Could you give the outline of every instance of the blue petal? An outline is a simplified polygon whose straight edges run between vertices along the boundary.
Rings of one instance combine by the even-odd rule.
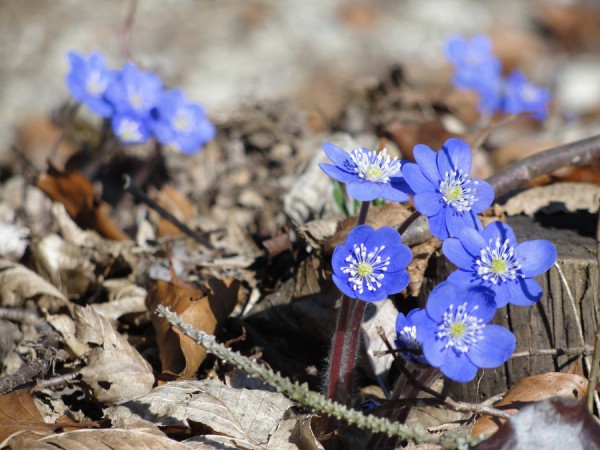
[[[461,286],[480,285],[481,283],[479,278],[475,276],[474,272],[465,270],[457,270],[448,275],[447,281],[452,283],[457,286]]]
[[[467,382],[472,380],[475,376],[478,369],[468,358],[464,353],[458,352],[450,349],[445,352],[445,360],[441,366],[439,366],[441,372],[447,377],[455,381],[462,382]]]
[[[409,195],[414,195],[415,192],[411,188],[404,178],[403,176],[396,176],[390,178],[390,182],[388,183],[392,186],[391,187],[404,193],[408,196]]]
[[[439,186],[439,182],[435,184],[428,180],[423,174],[421,170],[417,164],[412,163],[408,163],[402,167],[402,171],[404,178],[410,187],[415,193],[424,192],[435,192]]]
[[[494,368],[500,366],[510,358],[516,346],[516,339],[512,332],[502,326],[496,325],[487,325],[483,330],[483,338],[469,348],[468,357],[475,366],[482,368]]]
[[[542,295],[542,288],[536,280],[532,278],[526,278],[524,279],[520,279],[506,284],[509,292],[508,303],[510,303],[519,306],[530,306],[539,300]]]
[[[351,249],[353,248],[342,244],[335,247],[332,257],[331,263],[333,272],[338,276],[342,278],[349,276],[341,271],[341,267],[347,266],[349,264],[344,260],[352,253]]]
[[[437,187],[441,181],[440,174],[437,167],[436,160],[436,152],[427,146],[422,144],[417,144],[413,150],[413,155],[418,166],[422,173],[433,185]],[[404,175],[406,179],[406,174],[404,174]],[[414,190],[415,188],[411,185]]]
[[[501,245],[507,239],[509,240],[509,244],[514,246],[517,242],[515,235],[510,226],[502,222],[498,221],[494,221],[486,226],[481,234],[486,242],[492,242],[493,246],[498,238]]]
[[[476,316],[482,319],[484,323],[489,322],[495,315],[497,308],[495,300],[495,292],[484,286],[467,286],[459,289],[457,293],[458,303],[467,303],[467,312]]]
[[[461,36],[452,36],[446,41],[445,52],[446,57],[453,63],[456,64],[465,59],[466,54],[467,44],[465,38]]]
[[[428,217],[429,228],[432,235],[436,237],[441,240],[445,240],[449,237],[447,228],[446,223],[446,208],[444,206],[438,214]]]
[[[403,181],[402,183],[397,183],[393,185],[389,183],[384,184],[382,183],[377,183],[377,188],[375,192],[378,193],[378,197],[388,201],[397,202],[408,202],[409,198],[406,192],[398,188],[397,186],[408,187]]]
[[[335,180],[346,184],[355,183],[360,179],[357,175],[349,173],[341,169],[334,165],[322,163],[318,165],[326,174]]]
[[[406,245],[401,244],[391,247],[387,247],[385,250],[387,255],[391,257],[390,261],[390,265],[388,267],[388,272],[396,272],[400,270],[404,269],[409,265],[412,260],[413,256],[411,250]]]
[[[399,293],[407,287],[410,280],[407,270],[402,270],[395,272],[386,272],[383,279],[380,281],[385,291],[388,296]]]
[[[396,321],[396,331],[397,333],[401,332],[404,328],[411,325],[403,313],[399,313],[397,316]]]
[[[481,250],[487,247],[487,243],[481,233],[474,229],[470,228],[466,228],[460,232],[456,235],[467,252],[473,256],[474,258],[478,258],[480,256]]]
[[[365,287],[362,294],[355,291],[355,297],[362,301],[369,302],[375,302],[384,300],[388,297],[388,293],[386,291],[383,287],[374,291],[370,291]]]
[[[439,367],[445,363],[446,359],[446,355],[449,351],[445,348],[446,340],[438,339],[434,337],[437,331],[437,325],[433,330],[429,329],[425,330],[430,333],[428,337],[422,341],[422,345],[423,353],[429,364],[435,367]],[[417,336],[419,339],[419,326],[417,326]],[[427,327],[421,327],[422,330]]]
[[[449,238],[444,241],[442,246],[442,250],[445,256],[454,264],[459,268],[468,269],[472,267],[474,263],[474,259],[472,255],[466,251],[460,240],[456,238]]]
[[[377,183],[362,180],[360,181],[347,184],[347,191],[348,195],[353,198],[362,201],[370,201],[380,197],[380,191],[376,185]]]
[[[346,162],[349,158],[349,154],[345,151],[339,147],[331,143],[327,142],[323,144],[322,148],[328,158],[337,166],[341,167],[345,167]]]
[[[427,314],[435,321],[441,322],[444,314],[447,311],[450,304],[456,304],[458,288],[450,282],[442,282],[433,289],[428,298],[426,305]]]
[[[401,245],[402,243],[401,235],[399,233],[396,229],[388,226],[385,226],[373,231],[367,238],[365,241],[365,244],[369,250],[372,250],[374,246],[380,247],[381,245],[390,246]]]
[[[444,203],[440,194],[436,192],[419,192],[413,197],[413,201],[416,209],[422,214],[429,217],[438,214],[444,205]]]
[[[429,317],[424,309],[418,308],[413,310],[408,314],[407,319],[409,323],[415,326],[417,331],[417,341],[422,343],[426,339],[434,335],[438,327],[438,323],[434,321]]]
[[[446,210],[446,225],[450,236],[455,237],[466,228],[478,229],[482,228],[480,220],[472,211],[458,212],[453,207],[448,207]]]
[[[335,284],[341,292],[350,298],[357,298],[357,292],[353,290],[349,282],[348,281],[348,277],[342,278],[338,276],[334,273],[332,275],[332,279]]]
[[[526,241],[516,246],[515,251],[515,257],[520,264],[522,273],[527,277],[537,276],[549,270],[555,262],[557,257],[557,252],[555,246],[550,242],[546,240],[533,240]]]
[[[471,186],[476,189],[475,195],[477,199],[473,204],[471,208],[474,213],[479,213],[487,209],[492,203],[494,199],[495,195],[494,191],[490,184],[482,180],[477,179],[473,178]],[[474,185],[475,181],[478,184]]]
[[[457,138],[451,138],[445,142],[437,156],[437,165],[439,174],[443,176],[444,174],[453,170],[460,170],[465,177],[470,173],[471,168],[472,154],[470,147],[465,141]]]
[[[517,286],[517,282],[505,282],[497,284],[493,284],[489,281],[484,284],[496,293],[495,301],[498,308],[504,307],[510,302],[512,302],[512,296],[514,295],[511,291],[511,287]],[[522,291],[516,292],[517,297],[522,296]],[[530,301],[528,304],[529,305],[533,304]]]
[[[367,225],[361,225],[354,228],[348,235],[344,244],[348,251],[352,253],[354,245],[359,245],[366,242],[369,237],[373,234],[375,230],[371,226]],[[372,250],[371,248],[367,250]]]

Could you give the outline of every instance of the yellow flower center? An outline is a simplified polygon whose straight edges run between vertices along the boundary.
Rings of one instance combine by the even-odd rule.
[[[500,274],[504,273],[507,269],[507,265],[505,260],[500,258],[496,258],[494,259],[493,259],[490,265],[491,271],[496,274]]]
[[[454,322],[450,327],[450,333],[454,338],[458,338],[464,335],[467,329],[467,327],[465,323],[461,321],[462,322]]]
[[[382,176],[383,172],[382,168],[377,164],[371,164],[367,167],[366,174],[366,178],[371,181],[377,180]]]
[[[454,202],[455,201],[462,196],[463,192],[461,187],[459,186],[451,186],[444,192],[445,196],[450,202]]]
[[[372,265],[366,262],[360,262],[357,266],[357,272],[360,277],[364,278],[368,276],[373,272],[373,268]]]

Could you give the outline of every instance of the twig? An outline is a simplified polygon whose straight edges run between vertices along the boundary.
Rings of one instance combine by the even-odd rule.
[[[182,320],[179,316],[160,304],[156,311],[161,317],[165,317],[170,324],[178,328],[197,343],[204,346],[209,352],[273,386],[280,392],[303,405],[328,415],[336,417],[360,428],[369,430],[376,433],[384,433],[390,436],[396,436],[418,443],[433,443],[438,444],[447,449],[465,449],[482,441],[482,437],[475,438],[468,436],[432,436],[423,429],[410,427],[371,415],[368,416],[359,411],[349,409],[339,403],[333,402],[317,392],[310,391],[305,383],[300,385],[241,355],[228,349],[221,344],[217,343],[215,337],[193,327]]]
[[[138,2],[137,0],[131,0],[129,8],[123,28],[121,36],[122,38],[123,51],[125,58],[135,63],[136,65],[140,66],[140,65],[133,56],[130,45],[131,29],[132,31],[135,15],[137,10]]]
[[[523,159],[509,166],[486,180],[494,188],[496,199],[514,190],[527,184],[529,181],[538,176],[550,173],[562,167],[573,165],[584,165],[600,158],[600,135],[592,137],[559,146],[531,156]]]
[[[200,244],[211,250],[215,249],[208,241],[179,220],[174,216],[145,194],[141,189],[131,182],[129,175],[123,175],[124,185],[124,189],[132,194],[136,198],[155,210],[160,216],[177,226],[180,230]]]
[[[399,226],[398,231],[401,235],[408,229],[411,224],[421,216],[421,212],[415,211]]]
[[[594,348],[590,345],[586,345],[582,347],[564,348],[559,348],[543,349],[533,350],[518,352],[512,354],[511,359],[516,358],[526,357],[545,356],[556,356],[554,357],[569,355],[587,355],[592,354]]]

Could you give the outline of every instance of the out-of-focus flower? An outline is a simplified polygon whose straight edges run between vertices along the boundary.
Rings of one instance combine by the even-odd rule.
[[[347,237],[346,242],[336,247],[332,256],[333,281],[343,294],[368,302],[383,300],[390,295],[401,292],[408,284],[409,278],[406,268],[412,259],[412,254],[409,248],[402,243],[401,237],[397,230],[390,227],[383,227],[377,230],[367,225],[361,225],[352,230]]]
[[[551,99],[551,95],[549,90],[531,83],[523,73],[519,71],[514,71],[509,75],[504,84],[504,88],[502,109],[507,113],[512,114],[518,114],[524,112],[532,112],[532,117],[538,120],[542,120],[548,116],[548,105]]]
[[[68,57],[70,64],[70,71],[66,78],[66,83],[73,98],[89,107],[94,112],[103,117],[109,117],[113,114],[114,110],[112,103],[105,96],[106,90],[115,78],[115,72],[107,68],[103,56],[97,53],[93,53],[86,59],[79,54],[73,51],[68,53]]]
[[[125,144],[140,144],[146,142],[150,137],[150,133],[146,121],[135,114],[130,112],[124,112],[113,117],[111,124],[112,130],[119,140]]]
[[[512,229],[506,224],[498,221],[490,223],[481,233],[470,229],[463,230],[455,237],[445,241],[442,248],[447,258],[459,268],[449,276],[448,280],[458,285],[469,286],[484,286],[492,290],[496,295],[495,300],[499,308],[509,303],[522,306],[529,306],[539,300],[542,294],[542,288],[533,277],[545,272],[556,262],[557,254],[555,246],[547,240],[532,240],[518,244]]]
[[[323,149],[328,157],[334,164],[320,164],[321,169],[332,178],[347,185],[347,192],[353,198],[363,201],[369,201],[379,198],[390,201],[403,202],[408,201],[408,196],[411,192],[401,174],[401,162],[396,158],[390,158],[385,148],[380,153],[363,148],[356,148],[350,154],[331,143],[324,143]]]
[[[181,90],[172,90],[163,93],[156,108],[151,112],[154,120],[150,121],[150,126],[157,140],[163,144],[173,146],[185,153],[191,153],[198,150],[215,136],[215,127],[208,119],[201,105],[188,102]]]
[[[158,75],[138,69],[134,64],[128,62],[124,66],[113,83],[109,86],[106,92],[106,96],[113,104],[117,113],[123,113],[136,114],[142,119],[146,119],[150,117],[150,112],[157,104],[162,92],[162,83]]]
[[[421,144],[415,146],[413,153],[417,163],[408,163],[404,165],[403,172],[406,181],[415,194],[413,199],[416,209],[422,214],[428,217],[430,230],[432,234],[442,240],[457,234],[464,228],[481,229],[482,225],[476,214],[482,212],[490,206],[494,197],[493,189],[487,182],[474,178],[469,178],[472,158],[471,151],[466,142],[456,138],[452,138],[446,141],[441,150],[437,154],[430,148]]]
[[[443,282],[431,292],[424,310],[417,311],[411,318],[416,327],[417,341],[421,343],[424,356],[429,364],[440,369],[445,376],[459,382],[467,382],[474,378],[478,368],[491,368],[498,367],[510,358],[516,345],[516,340],[513,334],[506,328],[488,323],[494,316],[496,309],[493,291],[482,287],[458,287],[449,282]]]
[[[446,43],[445,53],[448,59],[453,65],[455,69],[454,78],[454,84],[456,88],[474,89],[478,91],[483,87],[495,84],[501,77],[501,63],[498,58],[494,55],[491,41],[487,35],[477,35],[469,40],[461,36],[453,36],[448,39]]]

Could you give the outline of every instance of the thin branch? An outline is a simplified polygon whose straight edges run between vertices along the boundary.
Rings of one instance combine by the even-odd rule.
[[[517,358],[525,357],[546,356],[554,356],[556,357],[568,355],[587,355],[592,354],[594,349],[591,345],[587,345],[582,347],[562,348],[541,349],[525,351],[513,353],[510,359]]]
[[[140,64],[135,59],[131,50],[131,44],[130,40],[131,36],[131,30],[133,29],[133,25],[138,4],[138,0],[130,0],[129,8],[124,24],[121,36],[122,39],[123,53],[126,59],[133,62],[140,67]]]
[[[494,188],[496,199],[514,190],[524,186],[531,180],[539,176],[550,173],[560,168],[573,165],[584,165],[600,158],[600,135],[592,137],[559,146],[523,159],[509,166],[486,180]]]
[[[132,183],[129,175],[123,175],[124,185],[124,189],[132,194],[136,198],[155,210],[160,216],[177,226],[180,230],[200,244],[209,249],[214,251],[214,247],[203,237],[191,229],[162,207],[156,202],[148,197],[139,187]]]

